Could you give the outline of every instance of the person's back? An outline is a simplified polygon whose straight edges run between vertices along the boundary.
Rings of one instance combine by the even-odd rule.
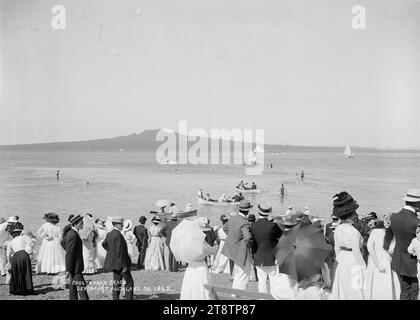
[[[105,239],[102,244],[107,253],[105,260],[104,266],[107,271],[111,271],[116,270],[121,271],[125,267],[129,267],[131,264],[131,260],[128,254],[127,244],[123,236],[119,230],[114,229],[108,233]]]
[[[134,229],[134,234],[137,239],[138,243],[142,244],[144,240],[147,235],[147,230],[145,226],[141,224],[139,225],[137,225]]]
[[[254,262],[256,266],[271,266],[275,264],[275,257],[272,251],[281,236],[282,232],[277,224],[269,221],[265,218],[259,218],[256,222],[252,223],[250,229],[252,236],[256,243],[257,250],[254,255]]]
[[[415,256],[411,255],[407,252],[407,249],[410,244],[412,239],[416,237],[416,227],[419,225],[419,221],[414,213],[404,209],[399,212],[391,215],[391,226],[395,239],[395,247],[391,265],[394,270],[400,275],[411,277],[417,277],[417,260]]]
[[[246,218],[239,214],[238,215],[232,216],[227,223],[227,230],[228,230],[226,239],[225,244],[222,250],[222,254],[226,256],[230,259],[234,261],[236,259],[240,245],[243,239],[242,228],[249,224]]]

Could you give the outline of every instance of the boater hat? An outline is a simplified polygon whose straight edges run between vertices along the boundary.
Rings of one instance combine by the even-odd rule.
[[[118,223],[123,224],[124,220],[122,217],[116,216],[114,217],[113,217],[111,222],[114,223]]]
[[[403,200],[407,202],[420,202],[420,189],[414,189],[410,188],[407,193]]]
[[[127,231],[131,230],[132,226],[132,221],[130,220],[125,220],[124,223],[123,227],[123,231]]]
[[[258,214],[264,217],[267,217],[272,211],[272,207],[267,204],[268,203],[262,202],[258,205]]]
[[[249,200],[241,200],[239,203],[239,210],[246,211],[248,211],[253,207]]]
[[[75,215],[71,218],[69,218],[69,222],[73,225],[83,219],[83,217],[82,216],[78,214],[79,215]]]

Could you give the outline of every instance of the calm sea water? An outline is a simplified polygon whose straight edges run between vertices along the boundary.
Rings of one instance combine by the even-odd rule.
[[[0,151],[0,216],[8,217],[16,214],[20,216],[27,230],[35,231],[43,222],[43,214],[54,210],[61,218],[60,226],[65,226],[69,214],[90,212],[96,217],[106,217],[110,215],[120,215],[136,223],[141,215],[151,216],[149,210],[156,210],[154,204],[158,199],[165,198],[174,202],[183,210],[188,202],[198,209],[199,215],[208,216],[215,225],[221,213],[229,214],[232,208],[198,206],[196,195],[199,188],[217,198],[223,193],[234,195],[234,186],[241,180],[250,182],[255,181],[263,191],[262,195],[247,197],[255,204],[264,199],[273,206],[275,212],[284,213],[289,204],[298,210],[308,206],[312,213],[326,217],[332,212],[332,195],[345,189],[360,203],[359,214],[365,214],[373,211],[382,214],[399,210],[403,204],[402,198],[410,186],[420,188],[420,154],[359,154],[353,159],[345,159],[341,154],[317,153],[265,154],[266,165],[273,163],[273,169],[266,168],[261,176],[246,177],[242,166],[224,165],[157,165],[154,152],[98,152]],[[279,194],[279,185],[285,183],[288,193],[282,202]],[[305,170],[305,180],[296,179],[296,173]],[[56,169],[61,172],[60,181],[56,180]]]

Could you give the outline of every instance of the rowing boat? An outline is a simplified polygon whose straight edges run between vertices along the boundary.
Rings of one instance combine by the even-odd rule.
[[[261,193],[261,189],[247,189],[235,188],[236,191],[239,192],[247,194],[259,194]]]
[[[227,201],[229,202],[220,202],[216,200],[206,200],[202,198],[198,197],[197,197],[199,206],[200,205],[204,205],[219,206],[235,206],[239,204],[239,202]]]

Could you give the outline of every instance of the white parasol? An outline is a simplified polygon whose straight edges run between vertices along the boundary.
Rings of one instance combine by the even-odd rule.
[[[155,204],[156,206],[160,208],[164,207],[168,207],[172,204],[171,203],[169,200],[165,199],[160,199],[162,200],[158,200]]]
[[[87,239],[92,231],[94,230],[94,219],[88,215],[87,214],[83,216],[83,227],[79,232],[80,238],[83,239]]]
[[[198,261],[203,260],[205,256],[203,252],[203,243],[205,236],[200,227],[200,219],[195,218],[188,218],[183,220],[173,229],[170,242],[170,248],[175,257],[177,261],[180,261],[189,263],[193,261]]]

